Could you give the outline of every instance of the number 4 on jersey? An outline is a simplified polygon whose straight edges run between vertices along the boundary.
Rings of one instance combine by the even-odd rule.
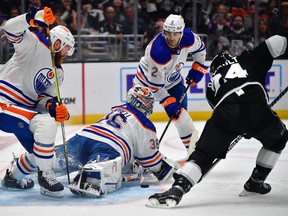
[[[240,65],[239,63],[235,63],[237,64],[232,64],[226,74],[225,78],[229,79],[240,78],[246,78],[248,75],[246,68],[244,71],[243,69]]]

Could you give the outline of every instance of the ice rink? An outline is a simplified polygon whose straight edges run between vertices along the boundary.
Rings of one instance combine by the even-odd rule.
[[[242,191],[243,185],[250,175],[255,164],[255,160],[257,153],[261,146],[258,141],[252,139],[248,140],[242,139],[228,154],[226,160],[222,160],[200,183],[193,187],[189,193],[185,195],[179,205],[172,209],[155,209],[146,207],[145,204],[149,196],[157,192],[163,191],[169,188],[173,181],[163,184],[152,185],[148,188],[141,188],[138,182],[129,182],[124,184],[120,190],[97,199],[78,197],[72,194],[69,189],[65,188],[64,198],[51,198],[40,195],[39,188],[37,181],[33,189],[24,191],[14,190],[13,191],[0,187],[0,216],[14,216],[18,215],[25,216],[64,216],[87,216],[94,215],[115,216],[126,215],[131,216],[185,216],[189,215],[194,216],[266,216],[288,216],[288,153],[287,146],[282,153],[276,166],[266,181],[272,185],[272,191],[266,195],[254,197],[239,197],[238,194]],[[12,151],[16,154],[23,152],[21,145],[17,143],[16,139],[11,135],[0,132],[0,177],[3,178],[6,169],[10,167],[10,162],[12,159]],[[165,135],[160,147],[161,152],[176,160],[181,159],[185,157],[185,151],[179,139],[173,123],[172,123]],[[77,131],[81,130],[83,126],[67,126],[66,124],[65,129],[67,139],[74,135]],[[158,138],[162,133],[167,123],[156,123]],[[56,141],[56,144],[62,144],[61,130],[59,129]],[[204,126],[204,122],[195,122],[196,127],[201,132]],[[63,184],[67,184],[67,176],[58,178]],[[287,126],[288,121],[284,121]]]

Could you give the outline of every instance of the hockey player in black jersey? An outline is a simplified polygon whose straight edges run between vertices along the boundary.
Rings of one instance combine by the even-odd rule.
[[[196,144],[195,150],[188,159],[185,165],[178,170],[173,176],[175,181],[172,186],[168,191],[161,193],[157,193],[149,197],[149,206],[158,207],[172,207],[178,204],[185,193],[189,192],[192,187],[201,180],[201,177],[208,172],[214,160],[218,158],[225,158],[230,143],[239,135],[246,137],[252,137],[260,141],[263,146],[260,150],[256,159],[256,165],[250,177],[244,185],[244,189],[240,196],[246,196],[252,194],[266,194],[271,191],[271,187],[265,180],[275,165],[288,139],[288,133],[284,124],[274,111],[272,111],[267,102],[268,96],[264,86],[266,74],[271,67],[274,59],[286,52],[287,42],[287,38],[277,35],[269,38],[254,49],[249,51],[245,50],[238,56],[234,57],[228,54],[222,53],[218,54],[212,61],[210,67],[210,71],[211,79],[208,85],[206,97],[213,110],[211,118],[207,121],[200,138]]]

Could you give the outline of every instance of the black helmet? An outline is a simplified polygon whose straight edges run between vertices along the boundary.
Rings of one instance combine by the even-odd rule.
[[[222,52],[215,56],[211,62],[210,67],[210,71],[211,75],[214,75],[219,68],[223,66],[228,65],[232,63],[235,63],[236,61],[236,60],[233,56],[228,53]]]

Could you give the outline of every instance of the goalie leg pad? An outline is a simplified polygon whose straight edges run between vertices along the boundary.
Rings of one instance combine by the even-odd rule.
[[[120,188],[122,183],[122,158],[120,157],[114,158],[116,159],[101,162],[93,161],[92,161],[84,166],[83,169],[81,176],[79,178],[82,182],[84,181],[97,187],[99,187],[100,193],[103,194],[109,192],[109,193],[114,191]]]

